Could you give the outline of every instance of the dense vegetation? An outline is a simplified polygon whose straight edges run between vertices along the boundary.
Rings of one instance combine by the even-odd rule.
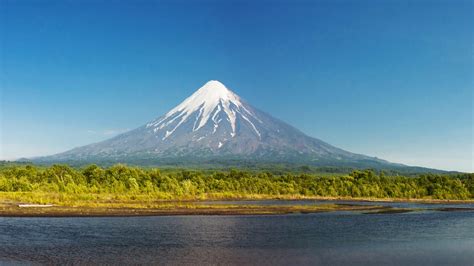
[[[354,171],[349,174],[320,174],[289,173],[276,175],[268,172],[255,172],[234,170],[219,171],[162,170],[154,168],[148,169],[127,166],[119,164],[105,169],[94,164],[78,170],[65,165],[55,165],[48,167],[39,167],[31,165],[17,165],[0,167],[0,192],[27,192],[74,195],[97,195],[108,194],[136,196],[145,195],[152,198],[161,199],[231,198],[250,198],[259,195],[267,197],[344,197],[385,198],[442,199],[474,199],[474,174],[464,174],[456,176],[425,174],[416,177],[388,176],[382,172],[378,173],[370,170],[360,171]]]

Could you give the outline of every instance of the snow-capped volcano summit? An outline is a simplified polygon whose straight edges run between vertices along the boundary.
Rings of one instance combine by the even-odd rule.
[[[236,124],[237,116],[243,118],[245,122],[250,124],[254,130],[256,134],[261,136],[255,125],[250,119],[262,122],[252,112],[247,109],[241,101],[240,97],[228,89],[219,81],[211,80],[180,104],[168,112],[165,116],[147,124],[147,128],[153,128],[155,133],[159,132],[166,127],[162,140],[167,139],[182,125],[191,117],[195,120],[192,129],[193,132],[198,131],[210,122],[213,127],[213,134],[216,132],[220,124],[228,123],[232,129],[229,133],[230,137],[235,137],[237,128]],[[171,124],[172,126],[168,129]]]
[[[215,80],[210,80],[189,97],[164,115],[136,129],[101,142],[81,147],[56,155],[41,158],[42,161],[71,161],[94,162],[101,161],[142,163],[158,165],[169,163],[188,162],[192,163],[242,160],[256,162],[278,162],[320,165],[360,165],[371,166],[388,163],[378,159],[345,151],[328,144],[318,139],[310,137],[289,125],[251,106],[220,82]]]

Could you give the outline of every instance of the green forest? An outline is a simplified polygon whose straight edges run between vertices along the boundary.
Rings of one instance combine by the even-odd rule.
[[[389,175],[371,170],[358,170],[347,174],[285,173],[276,174],[264,171],[227,170],[218,171],[142,168],[118,164],[107,168],[91,165],[81,168],[75,168],[65,165],[54,165],[47,167],[31,165],[7,165],[0,168],[0,195],[12,192],[75,195],[126,195],[131,199],[143,195],[155,199],[206,199],[219,198],[223,199],[242,198],[290,198],[319,197],[416,199],[442,199],[465,200],[474,198],[474,174],[443,175],[439,174],[423,174],[412,177]]]

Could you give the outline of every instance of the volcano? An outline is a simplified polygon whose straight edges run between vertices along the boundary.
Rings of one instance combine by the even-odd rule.
[[[100,162],[104,161],[154,165],[171,164],[184,164],[240,162],[265,163],[291,163],[327,166],[374,167],[396,165],[380,159],[350,152],[336,147],[316,138],[308,136],[290,125],[252,106],[220,82],[215,80],[211,80],[178,105],[162,116],[138,128],[101,142],[80,147],[55,155],[39,158],[40,161],[59,162]]]

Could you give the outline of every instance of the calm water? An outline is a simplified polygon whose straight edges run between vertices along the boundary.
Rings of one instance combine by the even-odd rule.
[[[474,265],[474,212],[441,212],[429,211],[395,214],[367,215],[355,212],[343,212],[297,215],[267,216],[194,216],[107,218],[0,218],[0,264],[19,263],[30,263],[62,264],[67,263],[140,264],[251,264],[292,265],[296,264],[327,265]],[[410,207],[429,207],[434,205],[409,204]],[[468,205],[453,205],[472,207]]]

